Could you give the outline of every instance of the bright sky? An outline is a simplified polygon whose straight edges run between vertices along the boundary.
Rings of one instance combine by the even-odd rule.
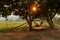
[[[8,16],[7,17],[8,21],[14,21],[20,18],[19,16],[14,15],[10,15]],[[1,16],[0,19],[0,21],[5,21],[6,19],[6,18]]]
[[[17,15],[18,16],[14,15],[11,15],[7,16],[8,21],[14,21],[20,18],[21,21],[22,19]],[[4,17],[0,16],[0,21],[5,21],[7,19]],[[55,16],[56,19],[59,19],[60,17],[59,13],[58,15],[57,13]]]

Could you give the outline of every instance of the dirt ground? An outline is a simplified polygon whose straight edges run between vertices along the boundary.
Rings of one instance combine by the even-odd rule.
[[[30,31],[32,32],[27,31],[23,31],[19,32],[21,31],[8,32],[0,32],[0,40],[60,40],[60,28],[59,28],[55,30],[50,30],[38,31]]]

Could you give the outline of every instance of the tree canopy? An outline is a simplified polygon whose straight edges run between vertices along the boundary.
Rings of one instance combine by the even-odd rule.
[[[51,20],[52,20],[55,15],[60,10],[60,0],[0,0],[0,14],[1,14],[6,17],[7,15],[9,15],[12,11],[15,11],[15,13],[17,15],[23,16],[28,22],[30,26],[30,23],[29,22],[33,21],[35,18],[39,17],[40,19],[42,15],[42,18],[46,18],[46,21],[48,18],[52,22]],[[34,15],[30,15],[33,14],[30,10],[30,8],[32,5],[34,6],[34,5],[37,5],[39,10],[38,10],[38,12],[34,13]],[[28,17],[30,17],[28,18]],[[29,19],[30,18],[30,19]],[[51,20],[50,19],[51,19]],[[50,23],[51,24],[51,23]]]

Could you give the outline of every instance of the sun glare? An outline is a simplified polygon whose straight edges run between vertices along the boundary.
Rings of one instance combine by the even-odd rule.
[[[39,7],[38,4],[33,4],[35,5],[30,6],[30,11],[33,13],[37,13],[39,11]]]
[[[38,9],[35,7],[34,6],[32,10],[35,11]]]

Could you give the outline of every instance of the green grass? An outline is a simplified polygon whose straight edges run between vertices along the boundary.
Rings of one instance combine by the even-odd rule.
[[[24,23],[24,21],[22,22],[0,22],[0,31],[8,31]]]
[[[25,25],[21,26],[21,25],[25,23],[27,21],[18,21],[14,22],[16,21],[12,22],[4,21],[6,22],[0,22],[0,31],[9,31],[15,29],[22,29],[29,28],[29,25],[26,23]],[[36,25],[34,24],[34,22],[32,26]],[[39,23],[38,21],[37,23]],[[19,28],[16,28],[17,27]]]
[[[56,27],[60,25],[60,21],[56,20],[53,20],[54,24]]]
[[[18,29],[21,30],[19,29],[24,29],[29,28],[29,25],[26,23],[25,25],[21,26],[21,25],[25,23],[27,21],[18,21],[14,22],[16,21],[12,22],[4,21],[6,22],[0,22],[0,31],[10,31],[14,29]],[[46,22],[44,22],[43,26],[48,25],[48,23]],[[55,26],[58,25],[57,22],[58,21],[54,21]],[[34,24],[34,22],[32,26],[36,25]],[[38,21],[37,23],[39,23]],[[18,27],[19,28],[17,28],[17,27]]]

